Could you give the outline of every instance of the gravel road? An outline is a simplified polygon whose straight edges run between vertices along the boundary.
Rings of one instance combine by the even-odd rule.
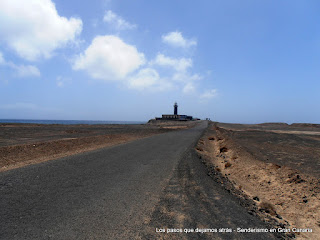
[[[193,235],[179,234],[174,235],[155,233],[155,228],[165,227],[202,227],[207,228],[266,227],[262,222],[250,215],[238,205],[237,200],[209,178],[206,174],[205,168],[194,154],[192,148],[206,127],[208,122],[203,121],[194,128],[157,135],[125,144],[63,158],[0,173],[0,239],[142,239],[165,238],[170,239],[179,238],[206,239],[210,235],[202,234]],[[259,234],[258,238],[256,234],[217,233],[212,237],[219,239],[273,239],[271,235]]]

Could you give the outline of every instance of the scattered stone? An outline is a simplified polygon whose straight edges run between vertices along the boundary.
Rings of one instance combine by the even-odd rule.
[[[231,167],[232,164],[228,162],[225,164],[225,168]]]
[[[252,200],[260,201],[259,197],[258,196],[256,196],[252,198],[254,199]]]
[[[295,183],[296,184],[301,183],[306,181],[302,179],[298,173],[296,176],[293,176],[291,175],[287,181],[290,183]]]
[[[226,147],[222,147],[221,149],[220,147],[220,153],[225,152],[229,151],[228,150]]]
[[[247,212],[251,215],[255,216],[257,214],[253,211],[255,210],[250,210]]]
[[[200,147],[196,147],[196,150],[201,151],[202,151],[204,150]]]
[[[308,200],[306,196],[303,197],[303,202],[306,203],[308,202]]]

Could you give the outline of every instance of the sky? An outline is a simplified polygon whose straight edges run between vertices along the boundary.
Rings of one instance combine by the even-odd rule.
[[[159,1],[137,0],[126,1],[116,0],[95,0],[87,1],[67,0],[0,0],[0,119],[28,119],[145,121],[163,114],[173,114],[173,104],[177,101],[179,114],[191,115],[202,119],[209,118],[214,121],[240,123],[284,122],[289,123],[299,122],[320,123],[320,13],[320,2],[311,0],[306,1],[284,0],[207,0],[196,1],[188,0],[163,0]]]

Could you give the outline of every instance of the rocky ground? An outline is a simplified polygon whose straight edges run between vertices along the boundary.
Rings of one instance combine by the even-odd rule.
[[[0,124],[0,171],[3,171],[27,165],[67,156],[83,152],[97,149],[123,143],[137,139],[147,137],[152,135],[190,127],[194,125],[194,122],[156,123],[150,124],[118,125],[119,124],[101,125],[63,125],[55,124],[51,125],[41,124]]]
[[[198,143],[197,150],[208,167],[213,178],[239,197],[240,201],[252,214],[257,215],[281,229],[286,229],[288,238],[295,236],[299,239],[320,239],[320,130],[320,125],[304,124],[268,124],[248,125],[212,123],[203,137]],[[293,228],[304,229],[299,232],[293,233]],[[311,231],[306,229],[312,229],[312,233],[301,231]]]

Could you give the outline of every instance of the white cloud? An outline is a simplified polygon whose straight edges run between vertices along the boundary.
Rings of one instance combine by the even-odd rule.
[[[203,92],[200,96],[200,100],[208,100],[213,98],[217,96],[218,92],[217,93],[217,89],[209,89],[211,90],[207,90]]]
[[[193,63],[191,58],[172,58],[159,53],[158,53],[155,59],[150,62],[149,64],[154,67],[159,66],[169,67],[169,68],[173,69],[172,75],[171,73],[167,74],[166,79],[170,80],[171,84],[181,89],[183,93],[191,93],[196,91],[196,86],[195,88],[194,82],[202,79],[203,77],[201,75],[197,74],[192,74],[191,72]]]
[[[96,36],[86,50],[74,59],[72,68],[75,70],[82,70],[87,72],[92,78],[107,81],[116,81],[125,86],[131,89],[142,91],[166,91],[174,89],[180,90],[183,94],[198,94],[195,82],[204,78],[200,75],[192,72],[193,63],[191,58],[174,58],[158,53],[154,59],[146,64],[146,60],[144,54],[138,51],[136,47],[126,43],[119,37],[112,35],[106,35],[104,36]],[[214,92],[207,92],[202,95],[201,99],[208,99]],[[57,77],[57,85],[61,87],[64,85]]]
[[[77,56],[73,64],[73,70],[84,70],[93,78],[108,81],[117,81],[125,85],[126,87],[137,90],[147,90],[158,91],[171,89],[174,85],[164,78],[161,78],[158,72],[155,68],[149,67],[141,68],[146,62],[144,54],[139,52],[136,47],[128,44],[118,37],[111,35],[105,36],[98,36],[94,38],[90,46],[81,54]]]
[[[40,77],[40,72],[38,68],[32,65],[16,65],[11,63],[10,66],[15,70],[18,77]]]
[[[136,47],[125,43],[118,37],[110,35],[105,36],[98,36],[94,38],[91,44],[85,51],[85,52],[76,57],[73,66],[73,70],[85,70],[92,78],[106,80],[106,81],[119,80],[124,80],[124,78],[128,76],[128,74],[136,70],[145,63],[144,54],[140,53],[136,48]]]
[[[188,58],[184,58],[176,59],[168,57],[162,54],[158,54],[156,57],[156,58],[153,62],[152,60],[152,64],[156,64],[162,66],[168,66],[173,68],[177,71],[181,72],[185,71],[189,68],[192,67],[192,59]]]
[[[145,68],[143,69],[142,69],[136,74],[130,77],[127,84],[129,88],[135,89],[138,90],[159,91],[163,91],[170,90],[174,88],[174,86],[171,82],[164,78],[161,78],[159,74],[155,69],[151,68]]]
[[[18,65],[13,63],[9,61],[9,62],[5,60],[2,53],[0,51],[0,65],[10,68],[13,70],[14,70],[16,76],[21,77],[40,77],[40,75],[41,75],[39,70],[36,66],[30,65]]]
[[[160,77],[157,71],[151,68],[144,68],[146,69],[141,69],[136,75],[130,78],[128,83],[129,85],[129,87],[142,90],[143,89],[150,87],[154,85],[159,81]]]
[[[190,82],[197,81],[202,79],[202,76],[198,74],[192,74],[184,72],[176,72],[172,77],[172,78],[174,81],[183,82]]]
[[[72,18],[68,19],[59,15],[52,0],[27,0],[0,0],[0,39],[4,42],[22,58],[32,61],[42,58],[50,58],[56,49],[64,46],[68,43],[75,42],[77,37],[82,30],[82,21],[78,18]]]
[[[62,88],[67,84],[71,83],[71,78],[64,77],[60,76],[59,75],[56,79],[56,83],[58,87]]]
[[[136,28],[136,25],[128,22],[121,17],[116,14],[110,10],[106,11],[104,16],[103,21],[108,23],[116,29],[119,30],[128,30]]]
[[[195,87],[193,83],[191,82],[188,83],[184,86],[182,91],[186,94],[195,92]]]
[[[162,36],[162,41],[172,46],[177,47],[187,48],[193,46],[197,45],[197,44],[196,40],[190,39],[186,39],[183,37],[181,32],[175,31],[176,32],[171,32],[167,34]]]

